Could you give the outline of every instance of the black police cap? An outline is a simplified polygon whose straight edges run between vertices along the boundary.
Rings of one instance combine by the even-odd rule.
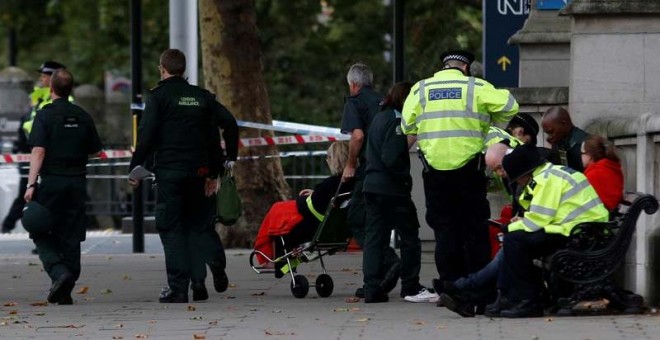
[[[446,63],[451,60],[455,60],[463,62],[469,65],[474,61],[475,57],[473,54],[467,51],[463,50],[452,50],[446,52],[441,55],[442,63]]]
[[[60,69],[66,68],[64,65],[54,61],[46,61],[41,65],[37,71],[41,73],[49,74],[53,75],[52,74],[55,70]]]
[[[504,157],[502,161],[502,166],[507,175],[507,178],[511,181],[515,181],[521,177],[530,173],[539,166],[545,163],[545,159],[541,155],[536,147],[532,145],[523,145],[516,148],[509,154]]]

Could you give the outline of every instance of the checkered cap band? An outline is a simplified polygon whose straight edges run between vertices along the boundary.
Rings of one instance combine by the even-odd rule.
[[[457,60],[463,62],[467,64],[470,64],[470,60],[465,56],[457,54],[452,54],[445,56],[445,58],[443,59],[443,63],[445,63],[450,60]]]

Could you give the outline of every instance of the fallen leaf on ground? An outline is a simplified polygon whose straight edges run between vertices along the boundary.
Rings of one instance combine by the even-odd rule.
[[[8,302],[6,303],[2,306],[8,307],[12,306],[16,306],[19,304],[16,302]]]
[[[28,266],[38,266],[39,264],[31,262],[30,263],[29,261]]]
[[[370,320],[370,318],[360,318],[362,319],[357,319],[354,321],[359,322],[365,322]]]
[[[14,279],[18,279],[22,277],[18,275],[14,275],[10,278]]]
[[[206,339],[206,336],[202,334],[193,334],[193,339]]]
[[[10,315],[14,315],[18,313],[18,311],[16,310],[10,310],[9,313]]]
[[[204,318],[201,316],[194,316],[189,319],[191,320],[201,320]]]
[[[266,293],[262,291],[262,292],[250,294],[253,296],[264,296],[265,294]]]
[[[106,259],[108,260],[112,260],[113,259],[112,256],[107,256]]]
[[[435,328],[440,329],[445,329],[448,327],[443,325],[439,325]]]
[[[281,310],[273,310],[272,313],[280,313],[283,311]]]
[[[45,312],[37,312],[33,315],[40,316],[46,315],[45,314]]]
[[[356,312],[361,310],[361,308],[357,307],[353,307],[349,310],[352,312]]]
[[[88,292],[89,288],[88,286],[83,286],[75,293],[78,294],[86,294]]]
[[[130,275],[126,274],[122,277],[122,280],[130,280],[132,279]]]
[[[143,334],[137,334],[136,333],[135,338],[142,339],[146,339],[147,337],[147,335]]]
[[[336,308],[332,310],[335,312],[347,312],[350,310],[347,308]]]
[[[48,302],[46,301],[39,301],[41,302],[36,302],[29,304],[32,306],[47,306],[48,304]]]
[[[112,290],[105,288],[107,289],[102,290],[101,293],[104,294],[111,294],[112,292]]]
[[[123,324],[119,323],[121,324],[117,324],[115,327],[119,328],[123,328]]]
[[[423,325],[427,322],[420,320],[413,320],[412,323],[416,325]]]
[[[113,336],[112,339],[114,340],[123,339],[123,337],[121,336]]]
[[[0,326],[6,326],[8,323],[6,321],[2,321],[1,323],[0,321]]]
[[[151,323],[155,323],[158,321],[154,320],[150,320],[147,322]]]
[[[347,297],[346,299],[345,297],[345,302],[348,303],[356,303],[360,302],[360,298],[356,297]]]
[[[235,299],[235,296],[228,295],[223,298],[227,299]]]
[[[230,288],[235,288],[236,286],[236,284],[235,283],[231,283],[227,286]]]
[[[196,309],[196,307],[192,305],[188,305],[187,308],[188,311],[195,311]]]
[[[274,332],[274,333],[267,330],[264,330],[265,334],[270,336],[273,335],[286,335],[286,333],[282,332]]]
[[[215,321],[211,321],[210,320],[209,325],[213,325],[214,326],[218,324],[218,320],[213,320]]]
[[[547,322],[551,322],[554,320],[551,318],[546,318],[545,321]]]

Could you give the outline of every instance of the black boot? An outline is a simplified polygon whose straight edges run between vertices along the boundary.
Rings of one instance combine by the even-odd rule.
[[[207,300],[209,297],[207,289],[204,282],[202,281],[192,281],[191,286],[192,291],[193,295],[193,301],[200,301]]]
[[[354,295],[358,298],[365,298],[364,288],[362,287],[358,288],[357,288]]]
[[[214,261],[208,264],[213,276],[214,289],[219,293],[225,292],[227,289],[229,284],[227,275],[225,271],[225,265],[219,261]]]
[[[536,299],[525,299],[518,304],[514,306],[507,309],[503,309],[500,313],[501,317],[510,318],[521,318],[536,317],[540,317],[544,315],[543,307],[541,303]]]
[[[488,317],[500,317],[501,310],[509,308],[513,306],[504,294],[500,291],[498,291],[496,300],[492,303],[485,306],[484,315]]]
[[[47,300],[50,303],[59,303],[62,297],[69,295],[73,288],[75,284],[75,282],[71,273],[67,271],[58,277],[52,284]]]
[[[163,288],[159,297],[159,302],[162,303],[187,303],[188,301],[188,295],[185,293],[172,291],[169,287],[165,287],[167,288]]]
[[[468,301],[464,300],[458,295],[453,295],[453,296],[448,293],[442,293],[440,296],[440,300],[446,308],[464,317],[475,317],[475,305]]]

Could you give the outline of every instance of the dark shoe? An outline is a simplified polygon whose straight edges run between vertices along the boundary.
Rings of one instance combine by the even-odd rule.
[[[61,298],[70,293],[73,288],[74,284],[72,273],[66,272],[59,276],[52,284],[47,300],[50,303],[55,303],[59,302]]]
[[[463,317],[475,317],[475,307],[471,302],[464,301],[457,296],[452,296],[447,293],[442,293],[440,296],[440,300],[446,308],[458,314]]]
[[[380,285],[380,287],[382,292],[388,293],[394,289],[400,276],[401,262],[397,261],[388,269],[384,276],[384,278]]]
[[[225,271],[224,265],[217,261],[212,261],[214,262],[209,263],[209,267],[212,273],[213,277],[214,288],[216,292],[221,293],[226,291],[229,285],[228,278]],[[276,273],[277,276],[277,270]]]
[[[168,287],[162,290],[160,295],[159,298],[159,302],[162,303],[186,303],[188,302],[188,298],[187,294],[183,293],[178,293],[173,291]]]
[[[360,288],[356,289],[354,296],[360,298],[365,298],[365,295],[364,290],[361,286]]]
[[[73,300],[70,294],[69,294],[60,298],[58,305],[71,305],[73,304]]]
[[[381,293],[377,293],[379,294],[374,294],[366,295],[364,301],[366,303],[382,303],[390,301],[389,300],[389,296],[388,298],[387,294]]]
[[[543,307],[537,300],[526,299],[521,302],[515,306],[501,311],[500,316],[506,318],[521,318],[536,317],[540,317],[544,315]]]
[[[488,317],[499,317],[502,310],[513,307],[513,305],[504,294],[498,291],[496,300],[493,303],[486,305],[484,315]]]
[[[191,287],[193,295],[193,301],[200,301],[207,300],[209,297],[207,289],[203,281],[196,281],[191,283]]]

